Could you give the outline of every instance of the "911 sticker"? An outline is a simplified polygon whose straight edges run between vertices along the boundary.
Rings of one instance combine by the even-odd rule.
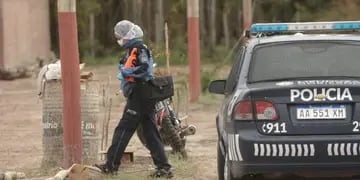
[[[282,123],[276,122],[278,123],[265,123],[263,124],[261,129],[263,133],[268,134],[282,134],[287,133],[286,127],[286,123]]]
[[[319,88],[309,89],[305,88],[307,89],[290,89],[290,101],[293,102],[299,100],[306,102],[313,101],[347,101],[345,100],[351,101],[353,100],[352,95],[349,88]]]

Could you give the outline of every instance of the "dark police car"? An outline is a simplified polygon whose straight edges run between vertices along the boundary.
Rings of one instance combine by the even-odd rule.
[[[220,80],[212,81],[209,87],[209,92],[226,95],[216,119],[219,140],[218,145],[218,163],[219,179],[228,179],[247,178],[254,175],[294,174],[308,176],[325,176],[342,175],[351,176],[360,174],[360,37],[356,31],[360,30],[360,21],[347,21],[343,22],[275,23],[253,24],[248,41],[241,47],[227,80]]]

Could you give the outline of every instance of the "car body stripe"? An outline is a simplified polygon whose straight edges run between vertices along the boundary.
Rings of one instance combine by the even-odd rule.
[[[332,149],[332,144],[328,144],[328,145],[327,149],[328,153],[329,156],[333,156]]]
[[[339,145],[340,144],[336,143],[334,145],[333,151],[334,149],[334,156],[338,156],[339,155],[339,151],[338,150]]]
[[[290,153],[289,148],[289,144],[285,144],[285,156],[289,156]]]
[[[304,152],[304,156],[308,156],[309,149],[308,148],[308,144],[303,144]]]
[[[254,156],[258,156],[259,154],[259,148],[257,143],[254,143]]]
[[[236,154],[235,145],[234,134],[232,134],[231,138],[232,146],[232,150],[233,156],[235,161],[238,161],[238,158]]]
[[[315,148],[314,144],[261,144],[255,143],[253,144],[254,150],[254,156],[278,157],[290,157],[288,156],[295,157],[303,157],[314,156],[315,154]],[[242,156],[240,150],[241,149],[236,149],[237,152],[236,152],[240,160],[242,160]],[[331,152],[331,147],[332,147],[329,143],[328,147],[328,151]],[[236,146],[238,146],[239,142],[236,142]]]
[[[353,150],[353,155],[358,155],[358,143],[354,143]]]
[[[349,157],[350,156],[352,155],[351,151],[352,143],[347,143],[346,148],[346,153]]]
[[[297,144],[297,153],[298,151],[297,156],[300,156],[298,157],[302,156],[302,148],[301,144]]]
[[[235,159],[235,160],[239,161],[239,158],[237,153],[236,152],[236,147],[235,138],[235,134],[232,135],[233,147],[233,151]]]
[[[265,151],[264,144],[260,144],[260,156],[264,156]]]
[[[310,156],[315,156],[315,148],[314,144],[310,144]]]
[[[277,148],[276,144],[272,144],[272,147],[273,151],[272,156],[276,157],[277,155]]]
[[[296,154],[296,149],[295,144],[291,144],[291,155],[293,158]]]
[[[279,156],[282,157],[283,155],[283,145],[282,144],[278,144],[279,152]]]
[[[327,148],[328,156],[356,156],[360,155],[360,144],[358,143],[348,143],[343,142],[345,143],[329,143],[327,144]]]
[[[345,156],[346,155],[345,152],[345,143],[341,143],[340,146],[340,154],[341,156]]]
[[[237,160],[242,161],[243,161],[243,160],[240,149],[239,139],[239,135],[237,135],[239,134],[235,135],[235,140],[236,144],[235,142],[237,154],[239,159]]]
[[[225,155],[226,153],[224,149],[224,146],[223,141],[219,141],[219,143],[220,149],[222,154]]]
[[[232,148],[231,148],[233,155],[235,161],[238,161],[238,159],[235,148],[236,148],[235,145],[234,134],[231,135]]]
[[[228,138],[228,150],[229,154],[228,152],[229,156],[229,160],[233,160],[232,147],[231,137],[230,139],[231,135],[229,133]]]
[[[266,156],[270,156],[271,154],[271,149],[270,144],[266,144]]]

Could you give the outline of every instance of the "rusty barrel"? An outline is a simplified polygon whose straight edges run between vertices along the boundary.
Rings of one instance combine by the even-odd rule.
[[[45,83],[44,94],[42,101],[42,114],[43,136],[43,151],[42,168],[62,167],[64,158],[63,133],[63,120],[62,116],[63,106],[63,98],[61,80],[50,80]],[[83,145],[83,164],[94,164],[98,159],[98,153],[100,146],[100,132],[101,128],[99,120],[100,106],[100,86],[98,81],[89,80],[81,82],[80,86],[81,92],[80,102],[81,106],[82,137]]]

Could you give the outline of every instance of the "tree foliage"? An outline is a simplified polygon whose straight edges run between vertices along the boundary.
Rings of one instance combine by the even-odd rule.
[[[81,56],[89,56],[91,51],[95,51],[95,56],[104,56],[113,52],[116,47],[113,35],[113,27],[117,21],[124,19],[128,19],[138,24],[143,28],[146,41],[156,47],[164,47],[163,43],[154,43],[159,32],[162,28],[155,28],[155,26],[163,23],[156,23],[156,19],[162,19],[168,23],[170,43],[170,48],[186,52],[187,29],[186,28],[186,0],[96,0],[77,0],[77,15],[79,38],[80,52]],[[360,19],[360,0],[253,0],[253,22],[290,22],[313,21],[350,20],[356,20]],[[200,16],[202,51],[206,52],[207,57],[211,57],[213,53],[217,53],[213,46],[222,46],[226,43],[228,47],[234,44],[242,33],[242,0],[200,0],[201,5],[200,10]],[[51,17],[52,47],[55,52],[58,52],[58,41],[56,1],[50,0]],[[90,20],[91,13],[95,17],[94,42],[90,42],[91,37]],[[162,18],[156,18],[158,11],[162,7]],[[158,6],[157,2],[163,2],[162,6]],[[215,2],[215,11],[211,5]],[[215,13],[214,18],[211,18],[214,11]]]

